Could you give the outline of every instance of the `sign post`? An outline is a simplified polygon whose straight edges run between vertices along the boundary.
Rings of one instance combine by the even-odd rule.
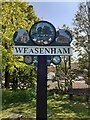
[[[39,120],[47,120],[47,56],[38,56],[38,61],[37,76],[37,96],[36,111],[36,119]]]
[[[72,54],[71,52],[70,43],[72,39],[72,37],[69,31],[63,29],[56,32],[56,30],[54,26],[50,23],[46,21],[40,21],[38,22],[37,22],[33,25],[32,26],[29,32],[27,30],[23,29],[17,30],[14,35],[14,40],[15,46],[13,46],[13,54],[16,55],[23,55],[25,63],[30,64],[35,63],[33,62],[38,61],[37,67],[37,94],[36,111],[36,119],[39,120],[47,120],[47,58],[49,62],[51,61],[56,65],[60,63],[61,59],[60,57],[61,55],[65,56],[66,55],[70,56]],[[50,60],[49,59],[47,56],[47,55],[50,56]],[[35,58],[35,56],[39,56],[38,57]],[[37,61],[36,58],[37,58],[39,59]],[[52,54],[52,57],[51,56]],[[52,58],[52,60],[51,59]]]
[[[37,76],[37,97],[36,112],[36,119],[39,120],[47,120],[47,52],[45,55],[45,49],[46,49],[48,48],[44,46],[48,45],[47,46],[51,44],[55,39],[56,35],[56,31],[54,27],[51,23],[44,21],[40,22],[38,22],[31,27],[30,32],[31,39],[38,47],[36,49],[37,54],[39,53],[38,57],[38,61]],[[46,50],[49,54],[50,48],[47,50]],[[34,51],[33,53],[35,53]]]

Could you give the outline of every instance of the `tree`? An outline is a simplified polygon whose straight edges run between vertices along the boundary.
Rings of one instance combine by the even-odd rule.
[[[70,85],[70,78],[68,74],[68,69],[69,71],[70,74],[72,72],[69,70],[70,68],[69,63],[68,65],[69,61],[68,56],[64,56],[60,58],[62,58],[62,60],[60,64],[56,66],[56,72],[55,76],[53,80],[53,82],[56,81],[58,86],[59,90],[67,92],[68,89]]]
[[[86,65],[83,65],[83,69],[87,69],[88,71],[88,75],[87,84],[90,85],[90,32],[89,34],[90,30],[90,12],[88,6],[87,8],[87,3],[84,2],[83,2],[81,3],[80,3],[77,13],[75,15],[74,22],[75,28],[74,26],[74,31],[75,41],[73,43],[75,47],[75,50],[78,51],[79,55],[78,54],[79,60],[79,61],[83,63],[84,64]],[[90,2],[88,2],[89,5],[90,3]],[[83,58],[84,57],[86,58]]]
[[[2,62],[2,54],[1,50],[2,52],[1,47],[1,40],[0,42],[0,85],[1,85],[1,81],[2,77],[1,78],[2,74],[1,75],[2,68],[1,64]],[[1,87],[1,86],[0,86],[0,87]]]
[[[44,26],[43,28],[43,32],[46,34],[51,34],[52,33],[49,26]]]
[[[16,1],[12,0],[14,1],[6,2],[2,2],[2,14],[1,12],[2,18],[0,20],[0,24],[2,27],[2,37],[1,35],[2,43],[2,69],[4,73],[5,71],[5,87],[8,88],[9,88],[10,73],[11,75],[15,70],[16,72],[16,68],[23,67],[25,67],[25,65],[20,66],[20,59],[23,63],[23,59],[22,57],[14,56],[13,55],[12,50],[13,52],[12,47],[14,44],[13,39],[13,35],[17,29],[23,28],[27,30],[29,30],[33,23],[39,20],[39,19],[35,14],[33,7],[33,6],[26,2]]]

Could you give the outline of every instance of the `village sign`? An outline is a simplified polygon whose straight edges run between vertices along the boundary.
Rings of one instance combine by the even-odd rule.
[[[15,46],[13,46],[13,54],[16,55],[23,55],[25,63],[30,64],[31,64],[36,61],[37,62],[37,93],[36,110],[36,120],[47,120],[47,60],[50,61],[51,61],[56,65],[60,63],[61,61],[60,55],[66,55],[70,56],[72,55],[71,51],[70,44],[72,40],[72,36],[69,31],[62,29],[56,31],[55,27],[50,23],[46,21],[40,21],[38,22],[37,22],[33,25],[32,26],[29,32],[28,31],[24,29],[20,29],[16,31],[13,38],[14,40]]]

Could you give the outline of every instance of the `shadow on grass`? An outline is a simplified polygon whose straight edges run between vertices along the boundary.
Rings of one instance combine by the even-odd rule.
[[[84,118],[84,120],[87,118],[87,120],[90,118],[90,115],[87,109],[87,105],[84,97],[78,96],[76,98],[76,95],[72,101],[69,101],[68,96],[68,95],[64,93],[57,90],[47,91],[47,101],[48,99],[47,112],[48,120],[65,120],[70,120],[75,118],[75,120],[78,120],[80,118]],[[35,118],[36,114],[36,94],[34,90],[18,90],[14,91],[6,90],[2,90],[3,97],[2,97],[3,115],[4,116],[10,115],[11,113],[22,114],[24,118],[31,118],[29,117]]]
[[[75,96],[73,100],[71,101],[69,101],[68,96],[68,95],[59,91],[59,92],[56,90],[54,90],[49,93],[48,94],[48,117],[51,118],[57,119],[58,117],[58,119],[61,118],[73,118],[80,119],[78,118],[90,119],[90,115],[89,112],[90,112],[87,108],[87,105],[85,97],[81,96]],[[51,98],[52,96],[52,100]],[[58,102],[55,102],[56,101]]]
[[[36,96],[35,91],[31,90],[18,90],[14,91],[8,90],[2,90],[2,96],[3,94],[2,99],[2,114],[3,118],[5,116],[7,116],[13,113],[20,114],[22,114],[24,116],[28,116],[30,119],[30,117],[34,118],[36,113]]]
[[[22,103],[30,102],[34,99],[32,98],[36,98],[35,91],[31,90],[18,90],[14,91],[8,90],[2,90],[2,104],[4,105],[8,105],[12,103],[19,103],[17,102]]]

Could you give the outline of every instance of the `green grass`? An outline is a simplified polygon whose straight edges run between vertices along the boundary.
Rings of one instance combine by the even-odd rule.
[[[56,95],[54,94],[52,98],[52,95],[48,97],[48,118],[58,119],[63,118],[90,118],[90,114],[87,108],[87,105],[85,101],[85,98],[80,96],[74,98],[73,101],[69,101],[68,96],[69,95],[63,94],[60,93],[59,96],[57,93]]]
[[[30,90],[19,90],[15,91],[3,90],[2,93],[3,94],[2,99],[2,109],[3,107],[2,112],[2,118],[5,117],[5,118],[9,116],[10,114],[15,113],[21,114],[25,117],[27,117],[27,116],[32,118],[35,117],[36,111],[35,113],[36,109],[36,101],[34,92]]]
[[[61,92],[50,91],[52,92],[48,92],[47,97],[48,95],[47,100],[48,98],[48,103],[47,108],[48,106],[47,112],[48,120],[49,120],[50,117],[53,120],[63,118],[90,118],[90,114],[87,108],[87,105],[85,101],[85,98],[80,96],[74,98],[73,101],[70,102],[68,99],[68,95],[60,93]],[[31,118],[35,118],[36,116],[36,97],[35,92],[34,92],[31,90],[22,90],[12,91],[6,90],[2,90],[3,97],[2,98],[2,117],[0,115],[0,118],[4,118],[8,117],[10,114],[15,113],[22,114],[23,118],[27,118],[27,117]]]

